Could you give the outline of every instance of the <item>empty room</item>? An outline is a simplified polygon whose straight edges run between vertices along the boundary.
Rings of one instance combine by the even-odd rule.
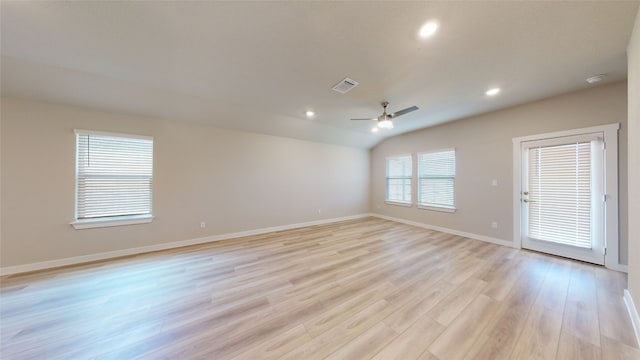
[[[640,359],[640,1],[401,2],[0,1],[0,359],[374,359],[378,360],[521,359]]]

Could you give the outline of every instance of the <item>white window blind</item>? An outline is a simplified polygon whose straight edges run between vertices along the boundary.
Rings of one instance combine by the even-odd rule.
[[[77,156],[76,161],[76,216],[77,220],[137,215],[151,215],[152,207],[153,140],[152,138],[121,135],[114,135],[81,131],[76,130],[76,137]]]
[[[591,248],[591,142],[578,142],[570,144],[530,148],[528,156],[529,206],[528,226],[530,238],[586,248]]]
[[[405,203],[411,203],[412,159],[411,155],[390,157],[386,161],[386,201]]]
[[[418,205],[423,206],[450,209],[455,209],[455,185],[456,167],[455,150],[440,151],[418,154]]]

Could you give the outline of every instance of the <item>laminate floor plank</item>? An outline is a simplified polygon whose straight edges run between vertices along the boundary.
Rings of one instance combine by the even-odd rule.
[[[482,291],[486,287],[487,283],[479,279],[471,278],[457,287],[445,297],[433,308],[429,312],[430,316],[444,326],[448,326],[460,313],[464,311],[467,307]]]
[[[546,259],[529,259],[529,265],[519,278],[516,284],[503,301],[499,302],[495,314],[489,320],[481,336],[479,336],[474,345],[466,355],[466,359],[509,359],[514,346],[523,329],[530,310],[538,295],[547,272]]]
[[[445,328],[425,314],[415,319],[412,325],[402,332],[390,343],[383,348],[373,359],[378,360],[398,359],[413,360],[418,358],[444,330]]]
[[[389,283],[382,283],[368,291],[357,295],[336,306],[330,308],[316,317],[305,322],[304,325],[308,333],[312,336],[316,336],[344,321],[344,314],[353,313],[357,312],[367,307],[386,295],[396,290],[394,286]]]
[[[510,355],[514,359],[536,359],[541,360],[550,359],[554,359],[557,352],[558,343],[560,335],[562,322],[562,312],[558,311],[549,311],[545,306],[534,304],[524,325]]]
[[[601,348],[587,341],[566,332],[562,332],[559,341],[559,345],[556,359],[577,360],[598,360],[602,359],[602,355]]]
[[[601,340],[603,359],[608,360],[636,360],[640,359],[640,350],[636,347],[629,346],[625,344],[609,338],[604,335]]]
[[[541,288],[511,353],[511,358],[518,359],[525,358],[542,360],[555,358],[557,351],[562,324],[564,310],[571,270],[571,266],[564,261],[551,258],[552,260]]]
[[[398,333],[402,333],[410,327],[416,320],[424,315],[453,290],[455,286],[444,281],[442,281],[428,288],[421,296],[415,298],[392,314],[383,320],[388,326]]]
[[[598,300],[594,270],[591,266],[575,263],[572,270],[565,308],[563,323],[563,331],[571,334],[598,347],[600,346],[600,330],[598,308]]]
[[[480,294],[462,312],[443,332],[432,344],[427,350],[435,355],[440,359],[444,360],[453,359],[463,359],[474,343],[497,309],[497,303],[492,299],[484,295]]]
[[[326,358],[328,360],[332,360],[355,359],[359,358],[368,359],[373,356],[388,343],[394,340],[397,336],[397,334],[383,323],[381,321],[341,348]]]
[[[616,292],[611,292],[605,288],[598,288],[597,293],[597,300],[600,330],[600,334],[604,336],[631,347],[639,347],[635,338],[633,330],[633,326],[631,322],[625,305],[619,302],[620,294]]]
[[[308,343],[304,344],[284,355],[281,359],[286,360],[309,359],[323,359],[332,353],[336,351],[371,327],[380,322],[382,318],[381,314],[389,312],[390,306],[388,302],[384,300],[379,300],[368,307],[349,317],[341,323],[335,326],[329,330],[314,337]]]
[[[574,359],[637,359],[640,353],[622,297],[628,279],[625,274],[574,261],[506,247],[375,218],[366,218],[282,231],[0,278],[0,358],[5,359],[249,359],[417,359],[426,360],[501,358]]]

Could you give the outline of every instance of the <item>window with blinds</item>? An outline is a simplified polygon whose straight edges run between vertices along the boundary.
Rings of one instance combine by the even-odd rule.
[[[455,188],[456,166],[455,149],[418,154],[418,206],[443,209],[448,210],[455,210]]]
[[[124,216],[151,215],[152,208],[153,148],[153,139],[148,137],[133,136],[82,131],[76,129],[76,220],[117,218]]]
[[[411,155],[400,156],[390,157],[386,159],[386,201],[411,204],[412,196],[411,190],[412,172],[412,159]]]
[[[591,248],[591,141],[568,144],[529,148],[528,157],[528,234],[530,238],[586,248]]]

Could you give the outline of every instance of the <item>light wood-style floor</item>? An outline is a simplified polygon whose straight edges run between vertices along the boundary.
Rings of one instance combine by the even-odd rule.
[[[517,250],[374,218],[358,220],[280,232],[39,273],[3,278],[1,289],[0,358],[5,359],[365,359],[640,359],[640,355],[622,298],[627,275],[599,267],[532,252]]]

